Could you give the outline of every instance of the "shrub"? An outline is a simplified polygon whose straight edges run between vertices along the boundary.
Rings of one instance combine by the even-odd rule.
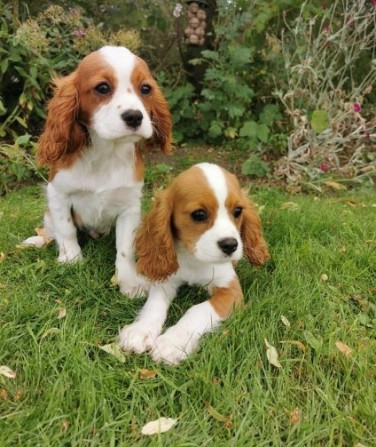
[[[89,52],[96,49],[104,44],[119,44],[128,46],[132,50],[136,50],[140,43],[138,35],[135,31],[120,31],[116,33],[106,33],[95,27],[89,19],[83,16],[79,9],[70,8],[67,12],[59,6],[54,5],[49,7],[34,18],[30,17],[21,23],[13,15],[9,6],[1,3],[0,8],[1,15],[0,24],[0,113],[4,121],[0,126],[0,137],[16,137],[26,131],[33,133],[40,128],[41,123],[45,116],[45,103],[49,93],[49,85],[52,77],[56,74],[66,74],[72,70],[81,58]]]

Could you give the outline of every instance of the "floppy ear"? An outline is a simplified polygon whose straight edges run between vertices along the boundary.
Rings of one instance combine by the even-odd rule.
[[[259,265],[264,264],[270,257],[267,245],[262,235],[261,222],[255,207],[244,194],[243,194],[246,205],[243,209],[243,218],[241,228],[241,236],[243,243],[245,255],[250,262]]]
[[[172,130],[172,121],[171,116],[167,102],[158,86],[154,86],[154,99],[151,105],[150,115],[153,126],[153,136],[146,141],[145,144],[146,148],[151,149],[157,145],[163,153],[167,154],[171,152]]]
[[[38,165],[41,166],[58,161],[63,155],[74,152],[84,146],[87,142],[87,135],[84,129],[78,122],[78,111],[79,105],[78,92],[76,86],[76,73],[70,75],[59,79],[54,80],[55,86],[54,96],[49,103],[46,124],[43,132],[39,139],[37,154]]]
[[[144,217],[143,221],[136,235],[135,242],[136,252],[138,257],[137,264],[137,269],[139,273],[154,281],[161,281],[165,280],[179,269],[171,225],[172,209],[172,202],[169,197],[168,188],[158,195],[150,213]]]

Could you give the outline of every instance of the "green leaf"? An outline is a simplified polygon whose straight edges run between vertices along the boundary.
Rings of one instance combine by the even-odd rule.
[[[262,160],[256,155],[254,154],[245,161],[242,165],[242,173],[243,175],[247,175],[253,177],[261,178],[266,176],[269,172],[269,167],[267,163]]]
[[[312,114],[311,121],[311,126],[316,133],[320,133],[322,132],[329,127],[329,119],[327,111],[323,110],[314,110]]]
[[[281,112],[280,114],[278,105],[274,104],[267,104],[263,109],[262,113],[260,115],[260,122],[269,126],[269,127],[273,125],[273,124],[276,120],[280,120],[282,117]]]
[[[239,134],[240,137],[244,137],[257,138],[258,134],[258,124],[254,121],[246,121],[240,129]]]
[[[269,135],[269,129],[267,125],[265,124],[259,124],[257,128],[257,136],[260,141],[264,143],[267,143]]]
[[[19,146],[23,146],[29,143],[31,136],[30,134],[25,134],[20,136],[15,140],[15,144]]]
[[[218,121],[213,121],[211,124],[208,132],[210,137],[215,138],[219,137],[222,133],[222,123]]]
[[[322,348],[322,340],[317,338],[309,331],[304,331],[304,336],[306,341],[315,351],[320,352]]]

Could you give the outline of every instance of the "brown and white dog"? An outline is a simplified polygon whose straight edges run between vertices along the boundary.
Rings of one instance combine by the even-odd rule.
[[[116,266],[118,283],[122,292],[134,297],[146,283],[136,273],[134,259],[134,232],[140,221],[140,205],[144,173],[144,161],[139,145],[141,139],[146,147],[159,146],[165,154],[171,151],[171,118],[167,103],[151,74],[146,63],[124,47],[107,46],[86,56],[71,75],[55,80],[56,88],[48,107],[48,115],[44,131],[40,138],[37,153],[38,165],[50,165],[47,189],[48,208],[44,217],[45,236],[56,240],[59,252],[58,262],[70,263],[81,259],[82,255],[77,239],[77,228],[85,229],[93,235],[106,233],[116,224]],[[43,243],[41,235],[26,239],[25,244],[39,245]]]
[[[267,245],[262,235],[261,224],[255,208],[240,188],[237,178],[217,165],[206,163],[201,163],[180,174],[171,185],[157,196],[151,211],[144,219],[136,236],[137,267],[139,272],[151,280],[152,284],[147,301],[134,323],[124,327],[120,333],[119,346],[124,350],[139,353],[150,351],[154,360],[175,364],[184,359],[197,347],[200,337],[216,328],[231,312],[233,308],[242,302],[243,294],[233,264],[242,258],[243,253],[250,262],[256,264],[264,264],[269,257]],[[178,287],[184,283],[206,286],[211,296],[207,301],[193,306],[186,313],[177,323],[161,335],[162,329],[170,303],[176,295]]]

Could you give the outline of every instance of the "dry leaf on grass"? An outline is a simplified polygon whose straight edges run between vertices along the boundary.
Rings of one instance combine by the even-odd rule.
[[[292,327],[291,326],[291,325],[288,319],[283,315],[281,315],[281,320],[284,325],[288,328]]]
[[[139,379],[148,379],[153,378],[157,376],[157,371],[148,369],[140,369],[139,372]]]
[[[295,424],[299,422],[300,422],[300,412],[299,408],[295,408],[290,414],[290,422],[291,424]]]
[[[59,308],[58,315],[58,319],[62,319],[65,318],[67,312],[65,308]]]
[[[297,210],[299,207],[299,205],[297,203],[293,202],[285,202],[281,204],[280,209],[289,209],[293,211]]]
[[[267,347],[267,351],[266,353],[269,363],[278,368],[282,368],[282,366],[279,361],[278,358],[278,353],[275,347],[269,344],[270,343],[266,340],[268,339],[264,339],[265,343]]]
[[[13,378],[12,379],[16,377],[16,372],[15,372],[8,367],[4,365],[0,366],[0,374],[1,374],[9,378]]]
[[[1,252],[0,255],[0,263],[1,263],[5,260],[6,256],[4,252]]]
[[[232,416],[233,415],[223,415],[216,410],[209,402],[205,402],[205,407],[206,407],[209,414],[215,419],[219,421],[224,422],[226,428],[230,429],[233,425],[231,420]]]
[[[325,185],[333,189],[334,190],[345,190],[347,189],[345,185],[338,183],[334,181],[333,181],[328,180],[323,182]]]
[[[335,345],[339,351],[345,355],[345,357],[349,358],[351,355],[353,351],[351,348],[342,342],[341,341],[337,341],[336,343],[335,341]]]
[[[301,342],[296,340],[283,340],[279,342],[282,344],[291,344],[296,346],[301,349],[304,354],[306,350],[306,346]]]
[[[124,364],[126,359],[124,353],[118,345],[116,342],[102,346],[98,346],[98,347],[114,357],[119,361]]]
[[[325,273],[320,276],[321,281],[325,282],[329,280],[327,279],[329,279],[327,273],[326,275]]]
[[[142,427],[141,432],[144,435],[152,435],[166,432],[170,430],[177,422],[177,421],[178,420],[170,418],[162,417],[158,419],[148,423]]]

